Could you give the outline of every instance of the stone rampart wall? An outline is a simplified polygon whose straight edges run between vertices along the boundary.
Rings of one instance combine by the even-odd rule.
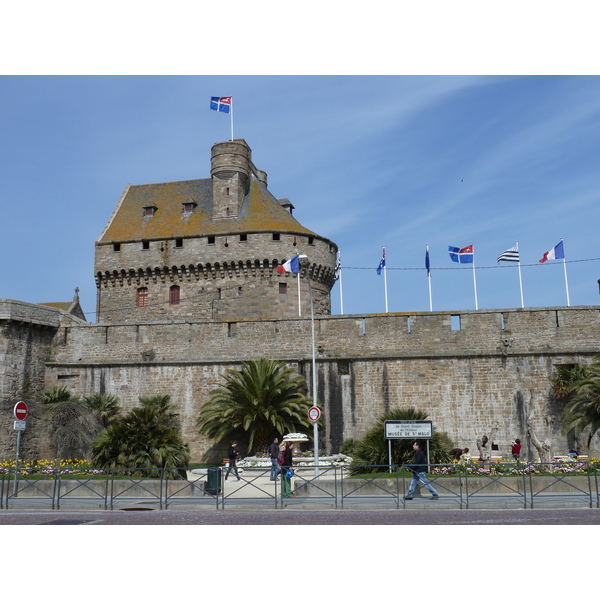
[[[321,441],[327,451],[337,451],[344,438],[360,438],[382,413],[394,408],[415,407],[425,410],[438,430],[447,431],[457,445],[475,449],[475,439],[489,433],[495,419],[500,422],[499,451],[508,456],[510,443],[516,436],[525,441],[527,417],[534,416],[538,438],[550,440],[557,452],[565,452],[567,441],[560,433],[561,408],[550,397],[550,379],[556,365],[590,361],[600,349],[600,309],[596,307],[573,307],[569,308],[441,313],[330,316],[315,318],[318,398],[323,406]],[[286,361],[306,375],[309,387],[312,350],[310,318],[283,320],[254,320],[94,325],[60,328],[46,374],[46,388],[65,384],[79,396],[100,392],[118,395],[126,408],[136,406],[139,396],[170,393],[182,417],[184,437],[190,444],[194,461],[211,457],[212,445],[194,432],[198,411],[227,368],[237,367],[244,360],[267,357]],[[524,454],[535,452],[526,440]]]
[[[13,300],[0,300],[0,458],[15,458],[17,432],[13,430],[14,416],[13,409],[17,401],[26,401],[30,411],[36,406],[39,394],[44,391],[46,372],[46,361],[49,357],[61,319],[66,313],[57,309]],[[39,448],[47,446],[47,437],[38,422],[34,409],[34,415],[27,419],[27,434],[22,436],[21,453],[36,453]],[[75,322],[80,320],[66,318],[66,321]]]

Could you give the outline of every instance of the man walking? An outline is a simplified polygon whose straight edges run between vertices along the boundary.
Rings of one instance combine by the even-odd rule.
[[[412,460],[412,464],[407,467],[412,473],[412,477],[408,492],[408,493],[404,498],[404,500],[412,500],[415,489],[419,480],[432,494],[432,500],[437,500],[439,496],[436,490],[430,484],[425,474],[427,468],[424,454],[422,450],[420,441],[415,441],[413,445],[414,454]]]
[[[229,475],[233,469],[238,481],[240,480],[237,467],[236,462],[239,452],[237,449],[237,441],[232,440],[229,447],[228,451],[228,455],[229,463],[227,473],[224,480],[227,480]]]
[[[279,438],[275,437],[272,442],[269,446],[269,451],[271,463],[270,481],[276,481],[278,474],[282,471],[278,463],[279,450],[278,439]]]

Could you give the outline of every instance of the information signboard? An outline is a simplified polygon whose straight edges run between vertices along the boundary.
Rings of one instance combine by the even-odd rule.
[[[433,434],[432,429],[432,421],[403,420],[403,421],[384,421],[385,433],[385,439],[431,439]]]

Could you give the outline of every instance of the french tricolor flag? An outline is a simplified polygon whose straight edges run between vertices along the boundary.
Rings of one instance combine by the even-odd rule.
[[[564,258],[564,251],[563,240],[549,251],[544,253],[543,258],[538,261],[541,263],[543,263],[549,260],[559,259]]]
[[[278,266],[276,269],[279,274],[282,274],[286,272],[299,273],[300,271],[299,254],[290,259],[282,265]]]

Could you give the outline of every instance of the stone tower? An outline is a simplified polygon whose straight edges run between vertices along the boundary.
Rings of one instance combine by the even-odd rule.
[[[329,314],[337,247],[333,242],[303,227],[292,215],[293,205],[286,199],[277,200],[268,190],[266,173],[255,168],[251,158],[251,149],[242,139],[215,144],[211,150],[211,178],[176,182],[127,186],[108,223],[95,245],[95,273],[97,289],[97,322],[122,322],[264,318],[292,318],[310,313],[310,292],[312,291],[315,314]],[[298,276],[290,273],[279,274],[275,268],[297,254],[307,254],[310,264]]]

